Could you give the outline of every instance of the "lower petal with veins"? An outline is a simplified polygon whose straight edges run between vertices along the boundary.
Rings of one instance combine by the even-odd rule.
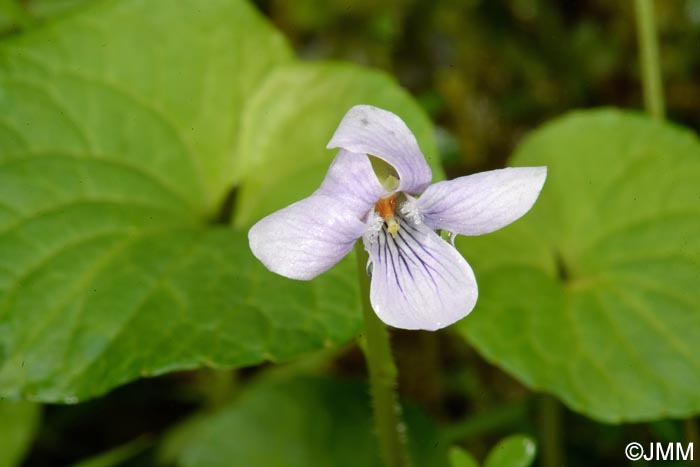
[[[474,307],[478,294],[475,277],[470,266],[454,247],[442,239],[425,224],[399,216],[400,227],[395,236],[388,232],[386,226],[373,236],[364,236],[364,242],[372,263],[372,273],[370,299],[375,312],[387,324],[398,328],[436,330],[452,324],[467,315]]]

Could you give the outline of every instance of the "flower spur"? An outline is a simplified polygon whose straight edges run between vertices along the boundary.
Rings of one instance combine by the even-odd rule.
[[[249,230],[249,241],[252,252],[269,270],[292,279],[309,280],[327,270],[349,253],[357,239],[361,238],[369,255],[368,272],[371,268],[370,302],[381,321],[396,328],[435,330],[449,325],[466,316],[474,307],[479,293],[472,269],[451,243],[441,238],[435,231],[444,229],[454,235],[481,235],[500,229],[524,215],[535,203],[546,177],[546,167],[508,168],[479,173],[430,185],[432,174],[413,134],[401,119],[393,113],[369,105],[358,105],[348,111],[327,146],[340,149],[319,189],[310,196],[264,218]],[[379,179],[371,158],[378,158],[386,172]]]

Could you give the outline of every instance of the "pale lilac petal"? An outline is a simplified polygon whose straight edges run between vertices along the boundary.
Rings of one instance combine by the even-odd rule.
[[[345,208],[336,198],[322,195],[312,195],[262,219],[250,229],[248,235],[250,247],[254,255],[271,271],[293,279],[308,280],[329,269],[347,254],[352,248],[354,243],[366,230],[366,225],[360,221],[352,210]]]
[[[353,210],[359,218],[364,218],[379,199],[389,194],[382,186],[376,176],[367,155],[354,153],[341,149],[333,161],[321,186],[315,193],[334,197],[338,199],[349,209]]]
[[[543,186],[547,172],[547,167],[524,167],[520,168],[507,168],[479,173],[433,184],[416,200],[412,209],[433,229],[443,229],[457,234],[468,235],[480,235],[495,231],[515,221],[528,212],[536,200]]]
[[[411,329],[436,330],[452,324],[467,315],[473,308],[477,299],[477,285],[472,269],[452,245],[442,239],[423,223],[415,224],[401,217],[401,227],[394,238],[383,229],[374,238],[365,234],[364,242],[372,263],[372,272],[370,298],[373,309],[383,322],[396,328]]]
[[[424,157],[413,134],[403,121],[396,115],[388,111],[367,105],[359,105],[350,109],[344,117],[329,143],[328,148],[342,148],[355,153],[361,153],[375,156],[389,163],[396,171],[399,177],[399,186],[396,190],[412,193],[421,193],[432,179],[431,170]]]

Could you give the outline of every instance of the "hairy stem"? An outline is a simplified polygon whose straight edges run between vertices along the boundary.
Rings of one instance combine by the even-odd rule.
[[[653,0],[635,0],[635,8],[639,49],[641,75],[642,79],[645,109],[653,118],[662,120],[665,113],[661,74],[660,70],[658,46],[654,14]]]
[[[405,467],[410,465],[406,441],[405,426],[401,418],[401,414],[396,391],[397,370],[392,355],[388,330],[373,311],[369,298],[370,284],[366,271],[368,256],[362,245],[362,241],[358,241],[355,248],[362,300],[363,315],[364,319],[363,347],[368,369],[373,407],[375,427],[379,442],[382,458],[387,467]]]

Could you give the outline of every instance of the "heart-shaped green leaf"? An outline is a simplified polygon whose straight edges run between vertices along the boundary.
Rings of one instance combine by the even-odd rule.
[[[473,264],[481,289],[476,311],[458,327],[484,355],[533,388],[554,393],[574,409],[604,421],[641,420],[694,414],[700,411],[700,217],[700,144],[694,135],[673,125],[654,122],[644,116],[611,110],[597,110],[573,114],[548,125],[528,138],[513,158],[512,166],[547,165],[548,177],[539,201],[526,217],[500,232],[482,237],[461,239],[457,246]]]
[[[236,174],[253,158],[250,133],[258,134],[266,108],[247,103],[273,98],[287,103],[272,109],[299,123],[315,112],[338,119],[347,108],[322,113],[337,104],[336,89],[354,80],[357,87],[347,89],[341,101],[359,103],[380,94],[406,117],[429,123],[411,100],[394,82],[356,67],[339,72],[308,67],[327,91],[314,94],[314,108],[304,108],[304,94],[282,86],[257,92],[271,70],[293,60],[285,41],[243,0],[182,1],[152,0],[99,1],[83,12],[0,45],[0,395],[56,402],[70,402],[94,395],[141,376],[200,366],[228,367],[280,360],[352,339],[361,326],[353,262],[347,261],[310,283],[287,280],[268,272],[250,253],[245,233],[225,228],[227,197],[234,185],[269,169],[293,193],[311,193],[321,179],[297,177],[293,166],[281,171],[272,160],[241,176]],[[329,165],[334,153],[324,149],[328,126],[301,129],[293,141],[280,141],[277,150],[294,156],[300,166],[308,166],[305,150],[322,141],[313,153],[314,164],[321,153]],[[249,212],[256,199],[239,202],[239,209]],[[283,134],[268,123],[271,135]],[[276,198],[281,206],[295,200]]]
[[[264,352],[273,357],[265,306],[239,288],[263,272],[244,254],[245,236],[222,230],[203,230],[232,182],[233,159],[243,101],[273,64],[289,60],[290,54],[284,41],[244,2],[146,1],[103,2],[79,15],[4,43],[0,49],[0,294],[0,394],[53,401],[70,400],[98,393],[136,376],[210,363],[226,355],[228,363],[260,360]],[[196,341],[206,342],[207,349],[197,347]],[[244,332],[247,340],[234,340]]]

